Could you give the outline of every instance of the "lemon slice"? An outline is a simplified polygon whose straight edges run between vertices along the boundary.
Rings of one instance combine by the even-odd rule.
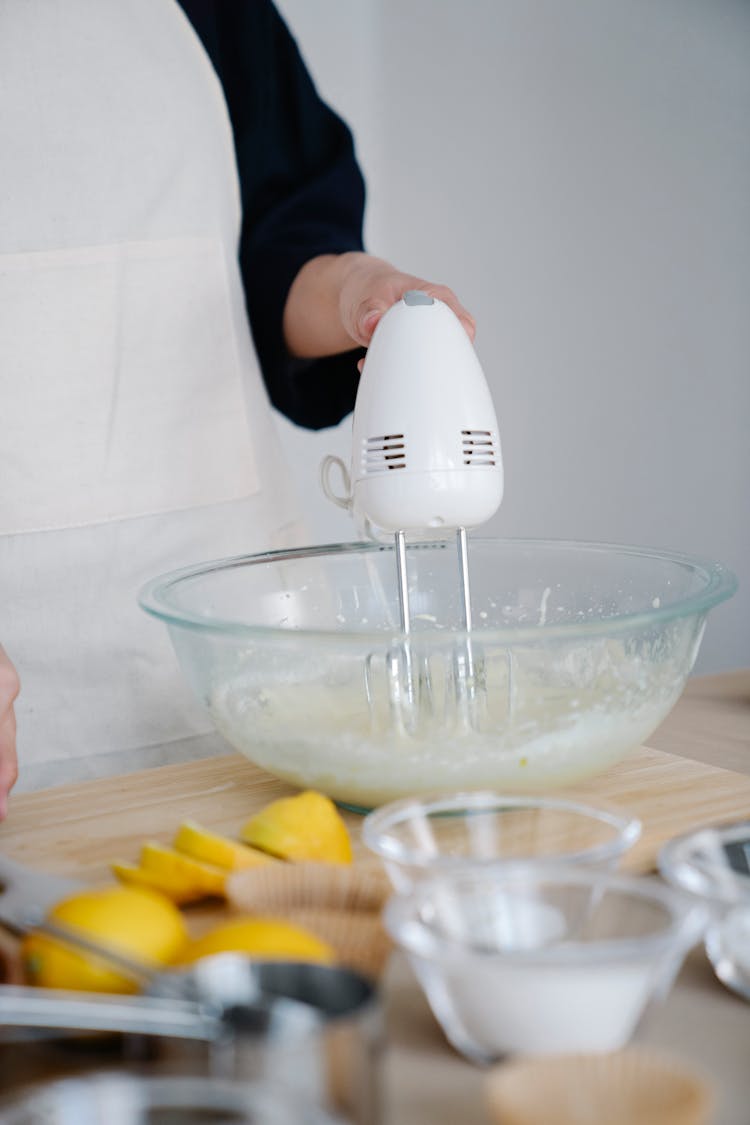
[[[167,875],[157,871],[122,862],[115,862],[110,865],[112,872],[121,883],[149,888],[165,895],[178,905],[183,905],[194,902],[206,897],[206,893],[189,880],[178,879],[173,875]]]
[[[143,844],[140,855],[140,867],[168,879],[173,879],[176,885],[189,884],[193,886],[198,898],[201,891],[204,896],[224,896],[227,873],[225,869],[195,859],[160,843],[150,841]]]
[[[195,822],[188,820],[180,825],[174,840],[174,849],[197,860],[231,871],[243,869],[274,862],[269,855],[206,829]]]

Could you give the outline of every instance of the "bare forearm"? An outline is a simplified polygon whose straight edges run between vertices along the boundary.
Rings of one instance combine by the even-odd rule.
[[[0,821],[6,816],[8,794],[17,777],[16,738],[16,723],[13,705],[19,690],[19,680],[15,669],[0,644]]]
[[[341,318],[339,300],[346,276],[353,264],[352,260],[362,255],[348,254],[326,255],[309,260],[297,274],[289,293],[284,312],[284,335],[289,352],[296,357],[313,358],[340,353],[354,348],[358,342],[348,335]]]

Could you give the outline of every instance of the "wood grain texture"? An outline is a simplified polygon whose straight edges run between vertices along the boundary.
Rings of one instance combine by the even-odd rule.
[[[234,755],[157,768],[114,778],[101,779],[15,797],[10,820],[0,827],[0,847],[6,855],[25,865],[94,882],[109,878],[108,864],[114,860],[134,860],[144,839],[170,841],[179,823],[188,817],[234,837],[246,819],[271,799],[296,792],[293,788],[269,776],[240,756]],[[611,770],[565,793],[614,804],[642,818],[644,829],[642,839],[626,858],[625,868],[643,871],[653,869],[660,846],[668,839],[703,823],[725,822],[750,816],[750,777],[648,748],[640,748]],[[345,813],[358,863],[378,862],[365,851],[360,839],[361,817]]]
[[[692,679],[676,706],[648,741],[654,748],[750,775],[750,668]]]

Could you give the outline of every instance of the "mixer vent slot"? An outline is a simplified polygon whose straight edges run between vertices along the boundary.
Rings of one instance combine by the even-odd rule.
[[[461,431],[463,457],[465,466],[490,467],[495,466],[497,454],[495,435],[491,431],[483,430],[473,430],[465,429]]]
[[[406,451],[404,433],[398,434],[388,434],[367,438],[364,443],[363,452],[363,468],[365,475],[385,470],[402,469],[406,467]]]

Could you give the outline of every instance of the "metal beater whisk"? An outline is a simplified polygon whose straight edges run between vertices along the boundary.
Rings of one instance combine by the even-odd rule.
[[[432,712],[431,676],[426,660],[414,652],[407,569],[407,538],[417,542],[442,539],[452,531],[456,532],[464,640],[453,648],[451,672],[459,717],[473,727],[477,724],[477,698],[482,689],[473,639],[466,530],[486,522],[498,509],[503,493],[503,472],[497,419],[487,383],[471,343],[461,323],[446,304],[420,291],[410,291],[385,314],[376,330],[365,361],[354,410],[351,473],[339,458],[327,457],[322,466],[323,489],[330,498],[362,519],[367,527],[394,534],[402,638],[385,655],[389,713],[397,731],[416,734],[424,715]],[[376,694],[374,658],[369,656],[365,665],[365,687],[372,710]],[[336,496],[329,480],[333,464],[342,472],[349,495]]]

